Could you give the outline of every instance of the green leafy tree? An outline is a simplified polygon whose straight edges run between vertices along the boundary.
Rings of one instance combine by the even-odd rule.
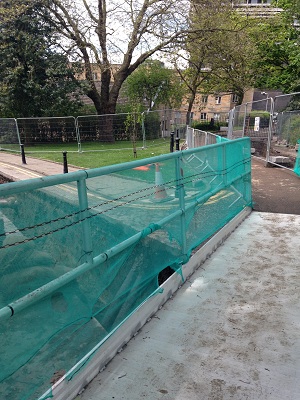
[[[300,32],[297,26],[297,20],[300,16],[300,0],[286,1],[278,1],[278,6],[283,7],[284,11],[277,16],[264,22],[261,26],[259,30],[253,31],[253,35],[257,43],[257,54],[260,56],[256,58],[255,68],[256,68],[256,86],[272,89],[279,89],[287,93],[300,91]]]
[[[276,3],[277,6],[282,8],[285,10],[286,14],[290,20],[294,22],[295,20],[300,18],[300,0],[277,0]]]
[[[147,61],[142,65],[132,74],[127,78],[125,86],[125,92],[132,104],[144,104],[150,112],[153,108],[158,108],[162,105],[167,106],[171,108],[175,108],[181,105],[183,94],[183,89],[179,77],[175,74],[174,70],[168,69],[159,61]]]
[[[0,115],[7,117],[24,117],[65,115],[76,111],[81,104],[78,98],[78,90],[79,86],[74,76],[74,66],[71,67],[67,57],[58,52],[58,48],[52,28],[39,16],[43,7],[43,2],[33,1],[29,3],[17,2],[19,12],[14,14],[13,0],[5,2],[5,8],[2,3],[1,14],[5,16],[0,25],[0,32],[1,36],[0,43],[0,100]]]
[[[181,77],[185,85],[187,92],[186,96],[188,104],[188,117],[197,100],[199,108],[203,107],[198,93],[206,94],[224,92],[237,94],[241,102],[244,92],[252,86],[254,73],[252,69],[254,54],[254,42],[249,37],[248,30],[249,24],[247,19],[237,14],[232,7],[230,2],[218,1],[196,2],[191,15],[191,23],[193,27],[197,27],[201,35],[193,32],[188,35],[181,50],[175,49],[172,61]]]
[[[245,92],[255,85],[255,61],[257,57],[256,44],[250,33],[254,26],[259,22],[255,20],[251,21],[235,12],[231,12],[223,22],[224,31],[219,39],[215,38],[214,46],[213,67],[208,86],[216,92],[222,92],[236,94],[241,104]]]

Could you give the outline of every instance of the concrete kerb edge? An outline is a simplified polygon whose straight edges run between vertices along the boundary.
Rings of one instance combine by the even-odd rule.
[[[205,245],[200,248],[182,268],[182,276],[175,273],[166,281],[161,285],[163,291],[147,299],[121,326],[96,350],[92,350],[89,355],[84,358],[76,365],[64,376],[51,387],[39,400],[43,400],[49,396],[55,400],[73,400],[99,373],[106,368],[106,366],[141,329],[163,305],[205,261],[226,239],[250,214],[253,210],[249,207],[248,206],[235,217],[214,235]],[[80,370],[80,366],[84,364],[85,359],[90,360],[84,369]],[[72,375],[72,379],[67,378]]]

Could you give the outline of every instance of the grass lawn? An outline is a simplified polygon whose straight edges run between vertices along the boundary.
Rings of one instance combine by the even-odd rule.
[[[63,163],[63,157],[62,152],[67,150],[67,156],[68,164],[84,168],[94,168],[126,162],[165,154],[170,152],[170,138],[162,139],[148,140],[144,149],[143,142],[139,140],[136,144],[136,158],[134,157],[132,141],[120,141],[113,143],[99,143],[95,142],[87,143],[82,143],[81,152],[78,152],[78,147],[77,143],[59,144],[47,144],[30,146],[24,145],[25,155],[28,156]],[[12,149],[12,145],[2,146],[3,149]],[[16,151],[19,151],[19,145],[14,145]]]

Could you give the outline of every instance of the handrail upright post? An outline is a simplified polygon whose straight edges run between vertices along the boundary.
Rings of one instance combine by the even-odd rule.
[[[77,185],[79,205],[81,211],[80,215],[82,227],[83,239],[83,250],[86,256],[85,260],[87,264],[88,263],[93,263],[93,254],[92,239],[90,223],[88,217],[89,217],[88,206],[88,199],[87,194],[86,179],[82,179],[77,181]]]
[[[187,251],[186,230],[186,214],[185,195],[184,180],[182,164],[182,156],[181,154],[175,159],[176,187],[176,196],[179,200],[179,206],[182,212],[180,219],[180,225],[182,244],[182,253],[185,257],[187,255]]]
[[[223,171],[223,178],[224,186],[226,189],[228,181],[227,176],[227,168],[226,161],[227,163],[226,151],[226,147],[225,142],[222,147],[222,155],[223,161],[222,159]]]

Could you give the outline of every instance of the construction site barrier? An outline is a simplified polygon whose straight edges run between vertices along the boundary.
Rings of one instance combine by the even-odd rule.
[[[252,203],[251,192],[251,167],[250,138],[233,140],[123,164],[0,185],[0,248],[1,266],[0,295],[0,398],[14,400],[45,399],[51,397],[58,380],[69,381],[75,378],[76,374],[88,367],[96,352],[101,352],[102,346],[111,335],[121,331],[124,323],[139,307],[161,291],[160,278],[162,272],[169,268],[180,277],[183,264],[187,262],[195,249]]]
[[[266,98],[262,100],[246,103],[236,107],[230,112],[228,134],[229,139],[233,139],[246,136],[251,138],[252,153],[256,156],[265,160],[266,164],[270,164],[291,169],[298,175],[297,158],[297,143],[300,138],[300,113],[299,106],[300,92],[287,94],[271,97],[266,93]]]
[[[146,147],[148,141],[160,138],[165,138],[170,137],[171,132],[175,132],[177,138],[185,138],[186,128],[186,113],[177,110],[168,109],[149,111],[135,113],[127,113],[96,115],[87,115],[75,117],[71,116],[61,117],[11,118],[0,118],[0,150],[4,150],[20,152],[20,144],[30,147],[30,153],[41,151],[40,145],[48,145],[48,150],[43,151],[62,151],[55,149],[55,144],[61,144],[69,151],[76,151],[80,152],[89,150],[89,143],[102,142],[128,141],[130,142],[143,141],[143,147]],[[77,144],[77,149],[75,149],[73,144]]]

